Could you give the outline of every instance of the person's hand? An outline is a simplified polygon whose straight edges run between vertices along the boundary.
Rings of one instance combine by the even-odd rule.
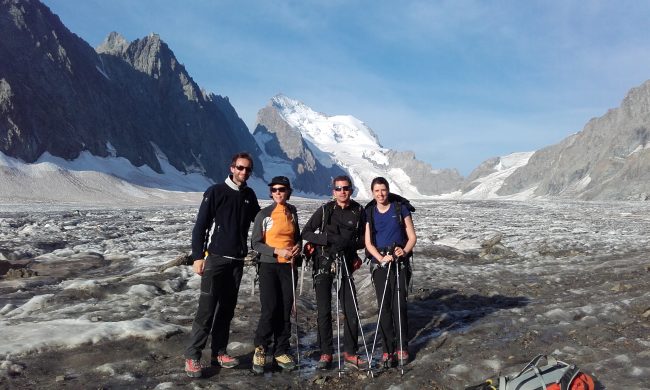
[[[384,265],[393,261],[394,261],[394,259],[392,255],[387,254],[381,257],[380,262],[383,266]]]
[[[406,253],[403,248],[399,247],[395,247],[394,254],[398,257],[403,257],[407,254]]]
[[[195,260],[192,265],[192,267],[195,273],[196,273],[199,275],[203,275],[205,264],[205,260],[203,259],[199,259],[201,260]]]
[[[300,255],[301,251],[301,247],[299,243],[295,245],[286,249],[290,251],[292,257],[288,258],[288,259],[291,264],[294,265],[294,264],[299,267],[302,263],[302,259]]]
[[[278,257],[281,257],[290,260],[290,259],[292,256],[291,252],[291,248],[276,248],[275,247],[274,252]]]
[[[297,244],[292,247],[286,249],[289,249],[291,253],[291,257],[295,257],[300,254],[301,250],[301,248],[299,244]]]

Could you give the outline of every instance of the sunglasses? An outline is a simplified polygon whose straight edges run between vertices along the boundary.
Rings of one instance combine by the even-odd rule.
[[[341,191],[350,191],[352,188],[352,186],[351,186],[345,185],[347,186],[338,186],[334,187],[334,190],[338,192]]]
[[[287,188],[285,187],[271,187],[270,190],[273,193],[279,192],[281,193],[285,193],[287,190]]]
[[[252,168],[250,167],[238,165],[234,167],[239,171],[245,171],[249,173],[252,172]]]

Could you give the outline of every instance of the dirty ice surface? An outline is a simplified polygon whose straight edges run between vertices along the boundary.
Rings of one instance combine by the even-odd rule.
[[[417,208],[414,218],[419,240],[415,251],[413,287],[409,297],[409,346],[412,359],[402,376],[394,370],[378,373],[373,379],[360,372],[321,372],[314,369],[318,353],[315,334],[315,309],[309,269],[305,274],[305,287],[298,303],[301,359],[301,372],[287,373],[272,371],[259,378],[249,373],[253,335],[259,313],[259,294],[251,295],[252,268],[246,268],[231,336],[230,352],[243,360],[241,369],[210,371],[203,380],[190,380],[182,371],[182,354],[196,307],[200,279],[185,265],[160,270],[160,265],[189,252],[191,230],[196,213],[196,206],[140,208],[0,207],[0,386],[36,388],[59,384],[74,388],[92,387],[207,388],[217,385],[230,388],[290,387],[369,388],[423,388],[459,389],[495,375],[515,372],[536,354],[551,354],[597,377],[600,389],[650,389],[650,203],[523,202],[489,201],[414,201]],[[366,266],[355,273],[363,329],[369,345],[373,341],[377,304]],[[296,199],[302,226],[320,202]]]

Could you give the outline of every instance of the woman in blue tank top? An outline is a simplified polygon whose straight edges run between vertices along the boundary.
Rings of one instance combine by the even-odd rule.
[[[388,181],[382,177],[376,177],[370,185],[374,200],[366,206],[366,221],[365,240],[366,250],[371,257],[371,271],[380,310],[378,324],[378,330],[382,337],[383,345],[382,363],[388,367],[393,367],[398,363],[402,365],[408,362],[409,357],[407,348],[408,328],[408,317],[406,297],[410,275],[410,267],[409,260],[417,240],[411,214],[408,208],[399,201],[404,199],[390,194]],[[399,283],[397,278],[399,273]]]

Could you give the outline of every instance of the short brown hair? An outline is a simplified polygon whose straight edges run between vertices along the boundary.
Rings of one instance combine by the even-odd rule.
[[[249,160],[251,169],[252,171],[254,165],[254,161],[250,153],[243,151],[245,152],[240,152],[236,154],[232,157],[231,163],[231,167],[235,167],[237,159],[245,159]]]
[[[377,177],[373,179],[371,183],[371,190],[373,190],[375,185],[385,185],[386,189],[386,190],[390,191],[390,189],[388,181],[383,177]]]
[[[349,185],[353,185],[351,178],[347,175],[338,175],[340,176],[336,176],[332,181],[332,186],[334,186],[337,181],[347,181]]]

